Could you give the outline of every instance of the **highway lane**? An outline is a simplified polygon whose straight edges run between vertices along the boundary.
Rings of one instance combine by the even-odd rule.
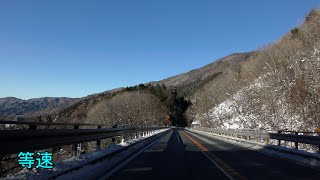
[[[183,130],[174,129],[157,142],[112,176],[111,179],[200,179],[319,179],[320,175],[319,171],[279,158],[269,156],[231,144],[203,135]]]
[[[156,143],[150,148],[141,154],[135,159],[112,177],[111,179],[136,179],[140,180],[149,179],[160,179],[164,180],[171,179],[212,179],[212,177],[216,177],[218,179],[227,179],[223,173],[209,161],[202,153],[198,147],[197,147],[189,140],[184,136],[177,130],[173,130],[160,140]]]
[[[196,133],[192,133],[188,132],[193,138],[207,148],[211,155],[222,160],[226,164],[230,166],[243,177],[247,179],[320,179],[320,171],[280,158],[267,155],[260,153],[256,151],[246,149],[223,141],[218,140],[212,137],[203,135]]]

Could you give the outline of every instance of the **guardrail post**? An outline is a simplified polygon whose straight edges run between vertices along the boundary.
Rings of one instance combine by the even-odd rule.
[[[278,139],[278,146],[281,146],[281,141],[282,140]],[[281,134],[281,131],[278,131],[279,134]]]
[[[101,139],[97,140],[96,145],[96,150],[100,150],[101,146],[101,140],[99,140]],[[98,126],[98,129],[101,129],[101,126]]]
[[[134,139],[132,138],[133,136],[133,134],[131,133],[128,134],[128,139],[130,140]]]
[[[124,135],[123,134],[121,137],[120,135],[121,141],[122,144],[125,140]]]
[[[318,153],[320,153],[320,145],[316,145],[318,146]],[[317,134],[320,136],[320,133]]]
[[[112,145],[115,145],[116,143],[116,138],[114,137],[111,138],[112,142]],[[113,128],[117,128],[117,124],[113,126],[111,127]]]
[[[77,150],[78,144],[74,144],[73,146],[72,144],[72,154],[73,156],[77,156]],[[79,129],[79,125],[74,125],[74,129]]]
[[[295,149],[298,149],[298,142],[295,142]],[[298,132],[295,132],[295,135],[298,135]]]

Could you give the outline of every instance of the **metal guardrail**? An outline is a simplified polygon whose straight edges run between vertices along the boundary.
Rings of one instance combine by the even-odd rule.
[[[66,145],[73,145],[73,154],[75,154],[77,149],[77,144],[85,142],[96,141],[96,148],[100,149],[101,140],[103,139],[112,138],[113,143],[115,141],[115,137],[129,134],[134,135],[148,134],[154,130],[166,128],[167,127],[127,127],[105,128],[101,127],[106,125],[96,124],[83,124],[61,123],[53,123],[31,122],[4,121],[0,121],[0,124],[15,124],[28,125],[31,127],[28,129],[10,130],[0,130],[0,155],[11,154],[17,153],[21,151],[39,150],[44,149],[58,147]],[[70,125],[74,126],[74,129],[38,129],[36,128],[41,125],[50,126],[70,126]],[[79,129],[79,126],[96,126],[98,129]]]
[[[46,122],[39,122],[21,121],[0,121],[0,124],[7,125],[25,125],[29,126],[29,129],[36,129],[40,126],[61,126],[59,127],[73,126],[75,129],[80,127],[81,126],[92,126],[97,127],[99,128],[108,126],[109,125],[101,124],[97,124],[79,123],[64,123]],[[132,126],[132,124],[127,124],[123,125],[119,125],[119,127],[125,127]]]
[[[294,142],[295,144],[295,149],[298,149],[298,144],[301,143],[314,145],[318,146],[320,153],[320,136],[300,135],[299,133],[301,132],[294,132],[294,134],[284,134],[280,131],[277,132],[279,133],[267,132],[268,131],[262,132],[251,131],[231,130],[226,130],[210,128],[196,127],[192,129],[213,133],[228,135],[232,135],[257,138],[265,139],[267,144],[269,141],[269,139],[274,139],[278,140],[278,145],[281,146],[281,141],[287,141]]]
[[[277,130],[267,130],[269,129],[261,130],[245,129],[241,129],[239,130],[234,130],[237,131],[242,131],[257,132],[274,132],[289,133],[297,133],[301,134],[299,133],[304,134],[317,134],[317,132],[303,131],[292,131],[285,129],[275,131]]]

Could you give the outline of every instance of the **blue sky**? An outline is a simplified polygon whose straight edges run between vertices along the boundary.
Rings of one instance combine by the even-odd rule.
[[[160,80],[205,65],[231,53],[249,51],[254,50],[278,39],[289,30],[302,22],[305,16],[311,9],[320,5],[320,0],[225,0],[221,1],[205,0],[94,0],[37,0],[0,0],[0,97],[12,96],[25,99],[49,96],[79,97],[119,87],[128,86],[155,80]]]

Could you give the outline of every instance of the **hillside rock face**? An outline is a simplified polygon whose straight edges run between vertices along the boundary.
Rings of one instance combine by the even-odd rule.
[[[54,108],[60,109],[58,108],[64,108],[79,101],[79,99],[75,98],[69,98],[63,97],[59,98],[53,97],[35,98],[35,99],[24,100],[12,97],[8,97],[4,98],[0,98],[0,116],[5,116],[18,114],[21,115],[27,113],[34,113],[38,111],[42,111]]]

